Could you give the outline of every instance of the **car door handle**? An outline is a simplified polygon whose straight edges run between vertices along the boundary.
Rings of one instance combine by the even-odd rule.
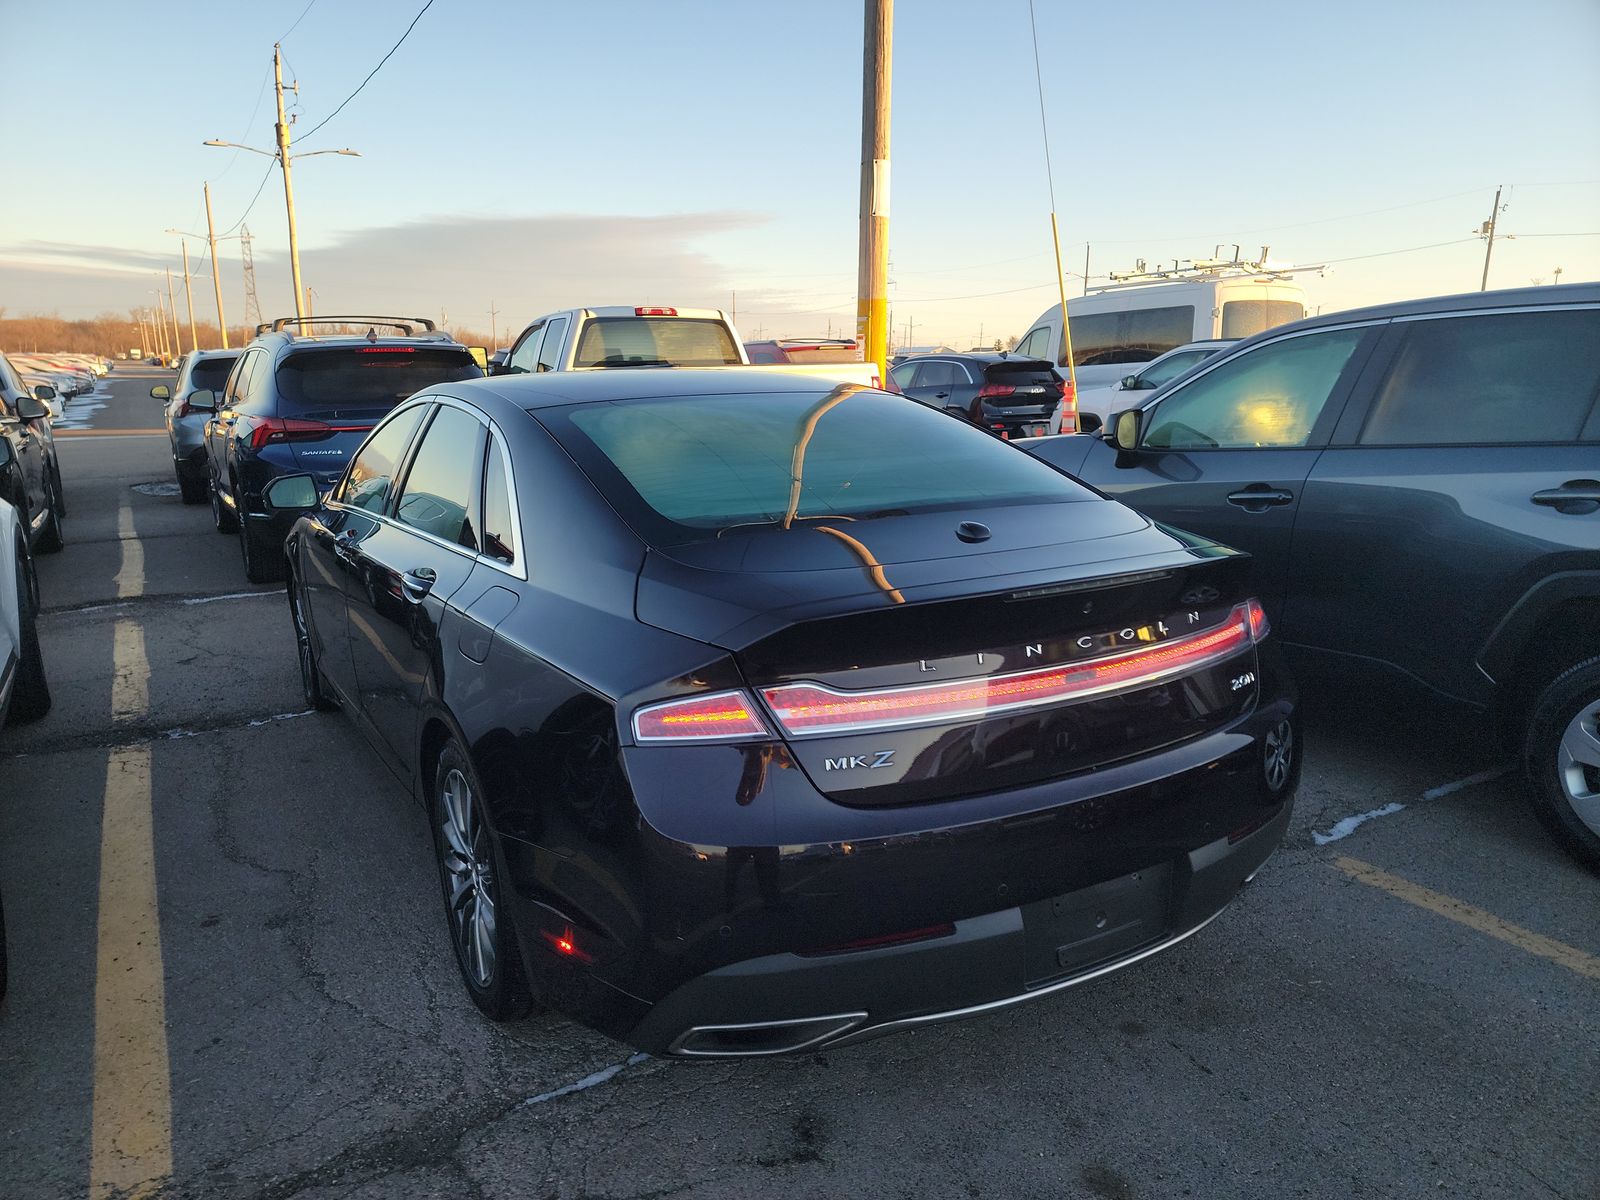
[[[333,550],[336,557],[348,562],[354,559],[356,550],[357,540],[354,530],[346,530],[333,538]]]
[[[1600,506],[1600,481],[1585,479],[1568,480],[1558,488],[1542,490],[1533,494],[1530,498],[1534,504],[1552,507],[1566,513],[1580,515],[1596,511]]]
[[[1226,497],[1229,503],[1244,508],[1248,511],[1264,512],[1267,508],[1291,504],[1294,499],[1294,494],[1287,490],[1268,487],[1267,485],[1254,485],[1250,487],[1231,493]]]
[[[948,398],[950,394],[948,391],[941,391],[934,394],[935,398],[940,399]]]
[[[403,573],[400,577],[401,588],[407,599],[419,604],[429,593],[437,580],[436,572],[432,568],[420,567]]]

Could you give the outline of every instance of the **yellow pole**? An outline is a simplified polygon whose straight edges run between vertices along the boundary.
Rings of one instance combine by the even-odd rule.
[[[863,348],[863,360],[877,364],[880,386],[887,375],[888,323],[887,289],[890,156],[890,99],[891,87],[893,0],[865,0],[863,111],[858,288],[857,337]]]

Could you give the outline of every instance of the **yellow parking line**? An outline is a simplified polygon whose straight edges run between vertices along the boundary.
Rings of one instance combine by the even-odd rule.
[[[165,1022],[163,967],[157,909],[151,801],[150,748],[132,747],[113,752],[107,766],[100,867],[90,1191],[91,1200],[114,1196],[136,1198],[154,1195],[171,1171],[170,1075]]]
[[[93,1102],[91,1134],[90,1199],[154,1196],[171,1172],[171,1103],[163,970],[154,851],[150,748],[135,746],[113,752],[108,761],[103,807],[98,909]],[[118,620],[113,633],[112,717],[116,722],[147,716],[149,709],[149,666],[142,626],[136,620]],[[115,582],[119,598],[143,594],[143,549],[135,537],[130,507],[125,497],[118,516],[123,559]]]
[[[1494,914],[1447,895],[1428,889],[1359,860],[1342,856],[1333,860],[1333,865],[1355,880],[1537,956],[1548,959],[1586,978],[1600,981],[1600,957],[1516,925]]]

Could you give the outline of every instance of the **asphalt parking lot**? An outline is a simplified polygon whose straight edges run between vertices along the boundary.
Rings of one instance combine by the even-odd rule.
[[[125,369],[59,440],[70,514],[63,554],[41,559],[44,651],[56,705],[46,720],[0,733],[0,877],[11,949],[12,993],[0,1009],[0,1197],[775,1197],[1559,1197],[1600,1198],[1600,880],[1568,860],[1535,823],[1493,739],[1408,698],[1308,687],[1308,765],[1287,843],[1221,919],[1171,953],[1037,1003],[826,1054],[725,1064],[655,1060],[547,1014],[502,1028],[480,1019],[455,974],[423,819],[343,715],[305,713],[282,590],[245,584],[236,541],[213,532],[208,510],[179,503],[150,385],[171,375]]]

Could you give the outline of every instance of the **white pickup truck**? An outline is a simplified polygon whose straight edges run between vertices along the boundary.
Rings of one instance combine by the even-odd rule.
[[[876,363],[751,364],[737,331],[723,310],[643,306],[613,306],[562,310],[538,318],[522,331],[502,361],[491,361],[490,374],[536,373],[558,371],[661,367],[748,367],[755,370],[785,372],[875,387],[882,386]]]

